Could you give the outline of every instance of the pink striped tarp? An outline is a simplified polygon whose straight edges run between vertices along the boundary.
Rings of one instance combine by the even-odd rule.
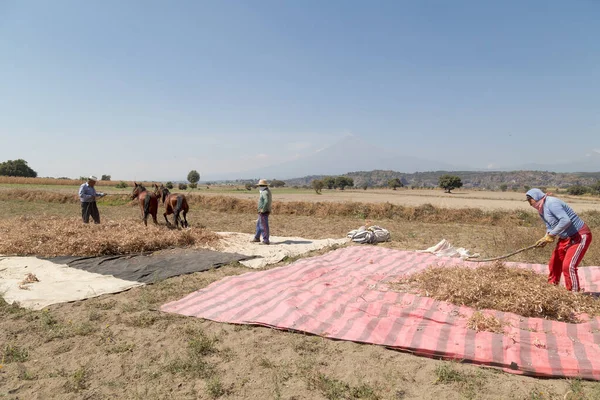
[[[593,318],[582,324],[570,324],[536,318],[526,318],[513,314],[494,311],[485,311],[510,323],[503,334],[467,329],[466,323],[475,310],[410,294],[389,290],[386,283],[433,265],[453,265],[465,263],[459,259],[442,259],[430,254],[395,250],[373,246],[353,246],[333,251],[325,255],[300,260],[288,266],[225,278],[181,299],[161,306],[163,311],[228,323],[263,325],[280,329],[301,331],[329,338],[376,344],[425,356],[461,360],[500,368],[512,373],[549,377],[577,377],[600,381],[600,318]],[[582,286],[588,292],[599,292],[600,267],[579,268]],[[506,263],[510,266],[529,268],[545,274],[547,266],[538,264]]]

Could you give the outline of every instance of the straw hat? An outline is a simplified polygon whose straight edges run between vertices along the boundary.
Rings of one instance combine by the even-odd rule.
[[[96,176],[90,175],[92,176],[89,176],[88,180],[92,181],[97,182],[98,180]]]
[[[260,179],[257,185],[258,186],[269,186],[267,181],[264,179]]]

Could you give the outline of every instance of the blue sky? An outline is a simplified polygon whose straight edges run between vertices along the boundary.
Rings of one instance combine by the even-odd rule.
[[[202,180],[216,179],[222,173],[241,172],[306,156],[351,134],[402,154],[474,167],[494,167],[532,162],[549,163],[573,160],[600,149],[600,2],[594,0],[562,1],[310,1],[52,1],[0,0],[0,160],[23,158],[42,176],[112,175],[113,179],[184,179],[190,169],[199,170]]]

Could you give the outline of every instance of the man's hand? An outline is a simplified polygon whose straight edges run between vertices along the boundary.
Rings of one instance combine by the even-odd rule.
[[[539,248],[545,247],[548,243],[552,243],[554,240],[555,236],[548,234],[546,234],[543,238],[539,239],[536,243],[536,247],[541,247]]]
[[[105,195],[105,193],[97,193],[97,196],[100,197],[104,197]]]

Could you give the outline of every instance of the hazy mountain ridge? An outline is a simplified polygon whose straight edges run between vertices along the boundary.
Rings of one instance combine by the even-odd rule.
[[[369,187],[385,187],[390,179],[400,178],[406,186],[421,187],[437,187],[439,177],[445,174],[455,175],[460,177],[465,188],[477,188],[491,190],[497,190],[505,183],[509,189],[517,190],[522,189],[526,186],[531,187],[555,187],[564,188],[575,185],[594,185],[600,178],[600,172],[590,173],[563,173],[544,171],[439,171],[406,173],[390,170],[374,170],[372,171],[358,171],[341,174],[352,178],[356,187],[363,187],[365,183]],[[285,180],[287,186],[302,186],[309,185],[313,180],[322,178],[327,175],[315,175]]]
[[[406,154],[410,148],[381,147],[354,135],[348,135],[332,145],[312,154],[297,159],[274,165],[234,173],[216,174],[209,179],[214,180],[240,180],[266,178],[273,178],[292,181],[309,176],[346,175],[351,171],[393,171],[386,179],[397,178],[397,174],[413,175],[414,182],[418,184],[419,180],[426,179],[425,183],[432,184],[430,178],[425,178],[430,172],[422,171],[462,171],[465,179],[473,179],[473,185],[477,185],[478,178],[470,176],[468,171],[490,174],[490,178],[480,182],[480,185],[496,184],[498,179],[509,181],[501,183],[510,184],[513,179],[515,184],[522,184],[524,177],[518,175],[509,179],[500,174],[512,173],[516,171],[539,172],[535,177],[543,177],[551,171],[557,173],[600,172],[600,153],[595,150],[570,162],[556,162],[551,165],[531,163],[520,165],[508,165],[492,169],[454,164],[454,159],[426,159],[414,156],[414,152]],[[541,185],[544,179],[531,177],[535,185]],[[375,174],[371,178],[376,186],[380,178]],[[571,178],[565,178],[568,182]]]

